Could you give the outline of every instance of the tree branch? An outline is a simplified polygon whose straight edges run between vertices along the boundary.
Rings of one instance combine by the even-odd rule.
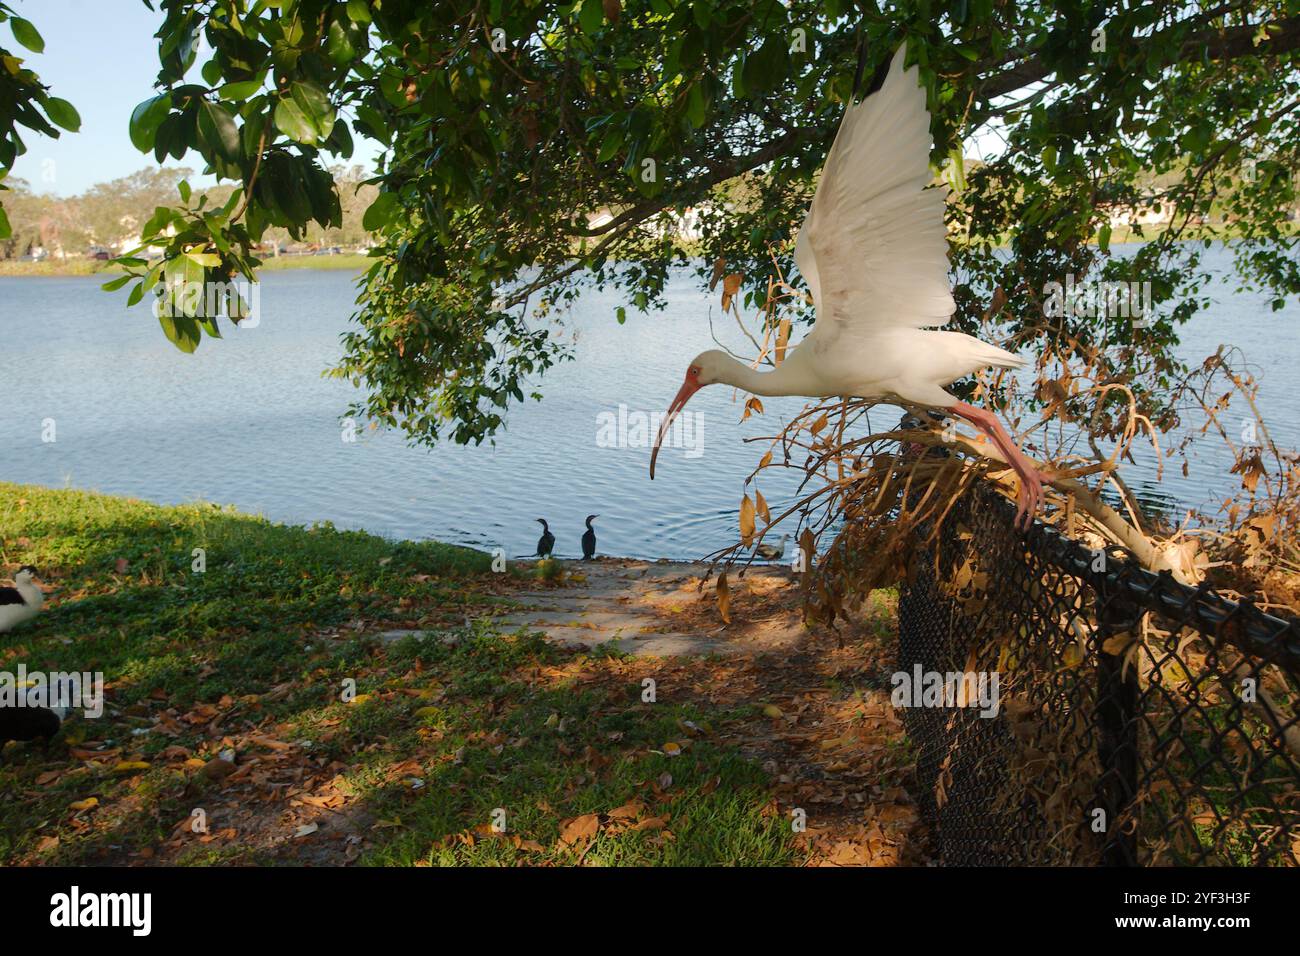
[[[1271,57],[1280,55],[1300,48],[1300,17],[1273,22],[1281,30],[1270,34],[1256,46],[1254,42],[1260,26],[1250,24],[1196,32],[1183,41],[1179,57],[1191,59],[1229,60],[1247,56]],[[995,73],[978,85],[978,97],[988,100],[1011,93],[1031,84],[1045,80],[1054,70],[1036,56],[1004,71]],[[1154,42],[1157,38],[1144,38],[1144,42]]]

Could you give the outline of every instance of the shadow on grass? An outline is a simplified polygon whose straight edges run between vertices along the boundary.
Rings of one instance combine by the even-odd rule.
[[[7,863],[176,863],[570,864],[778,864],[792,859],[788,824],[773,815],[762,772],[711,733],[707,725],[728,715],[702,713],[685,704],[643,703],[641,684],[617,679],[617,657],[606,660],[612,678],[593,685],[568,680],[559,672],[574,656],[530,635],[503,636],[465,620],[502,600],[487,554],[434,543],[392,543],[364,533],[287,527],[206,505],[169,508],[78,492],[0,485],[0,556],[9,568],[32,562],[61,591],[49,609],[24,629],[0,636],[0,669],[103,671],[109,690],[104,718],[71,720],[47,757],[32,747],[11,746],[0,766],[0,861]],[[372,635],[387,628],[422,628],[427,635],[387,645]],[[211,762],[233,749],[236,771],[219,777]],[[207,837],[181,826],[198,809],[208,823]]]

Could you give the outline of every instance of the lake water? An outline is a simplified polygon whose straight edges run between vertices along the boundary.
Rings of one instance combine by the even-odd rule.
[[[546,399],[513,408],[494,446],[411,448],[396,434],[360,430],[356,442],[344,442],[339,418],[354,393],[349,385],[320,377],[339,355],[339,337],[353,311],[354,279],[343,271],[267,272],[261,288],[261,324],[204,342],[193,356],[169,345],[144,305],[127,311],[124,294],[103,293],[94,278],[0,278],[0,480],[81,488],[172,503],[204,499],[295,523],[323,520],[399,538],[433,538],[528,555],[535,548],[541,516],[550,521],[561,557],[578,555],[583,516],[596,512],[601,554],[694,559],[732,542],[743,481],[767,446],[743,440],[772,433],[804,405],[799,399],[764,399],[765,415],[740,423],[740,407],[725,386],[703,390],[688,407],[703,419],[702,454],[669,447],[661,454],[656,481],[648,481],[649,450],[632,430],[630,447],[607,447],[600,415],[663,412],[693,355],[713,346],[708,315],[725,343],[740,346],[734,319],[719,316],[716,297],[700,291],[686,273],[671,282],[667,312],[615,322],[616,294],[590,292],[563,321],[578,358],[553,369],[538,384]],[[1289,448],[1300,444],[1299,306],[1273,314],[1262,296],[1232,295],[1220,286],[1215,307],[1184,330],[1181,354],[1199,360],[1223,341],[1241,347],[1262,379],[1262,403],[1276,441]],[[1209,445],[1185,480],[1174,467],[1157,486],[1149,461],[1125,471],[1131,482],[1160,497],[1200,507],[1237,483],[1225,454]],[[793,491],[793,476],[765,478],[761,487],[773,508]],[[54,419],[57,441],[41,441],[44,420]],[[1231,260],[1219,250],[1211,262],[1226,270]],[[897,421],[888,411],[877,428]]]

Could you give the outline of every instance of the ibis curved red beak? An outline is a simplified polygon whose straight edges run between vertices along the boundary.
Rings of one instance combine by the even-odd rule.
[[[687,373],[685,381],[672,401],[661,424],[652,452],[650,464],[650,479],[654,480],[656,460],[663,440],[673,421],[693,394],[702,387],[693,369]]]

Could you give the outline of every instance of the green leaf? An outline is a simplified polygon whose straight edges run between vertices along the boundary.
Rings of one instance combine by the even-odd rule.
[[[356,107],[357,118],[367,129],[360,132],[368,131],[374,138],[386,143],[389,138],[389,132],[383,116],[376,110],[366,105],[362,104]]]
[[[21,45],[34,52],[39,53],[44,52],[44,41],[37,29],[28,21],[13,15],[10,20],[11,29],[15,38]]]
[[[221,266],[221,259],[217,254],[197,251],[187,251],[185,254],[186,257],[199,265],[210,268],[215,268]]]
[[[593,34],[602,27],[604,19],[604,13],[601,0],[584,0],[579,16],[579,24],[584,33]]]
[[[276,106],[275,119],[277,127],[294,141],[308,145],[315,145],[329,137],[336,118],[335,109],[320,86],[310,81],[296,81],[291,85],[288,97],[283,95]]]
[[[344,67],[350,64],[355,58],[357,54],[348,36],[347,30],[340,21],[334,19],[329,26],[327,42],[327,53],[331,62],[340,67]]]
[[[277,128],[292,140],[306,144],[314,144],[316,140],[316,130],[314,126],[307,118],[303,111],[292,99],[286,97],[280,99],[275,109],[274,118]]]
[[[228,83],[218,89],[218,95],[222,100],[231,101],[241,101],[251,98],[261,89],[264,81],[262,77],[252,79]]]
[[[129,282],[135,277],[129,274],[120,276],[102,284],[101,288],[105,291],[111,292],[121,288]]]
[[[686,110],[686,117],[693,127],[700,128],[705,122],[707,105],[701,83],[696,83],[691,86],[687,99]]]
[[[45,98],[43,105],[46,113],[53,122],[64,129],[73,132],[78,132],[81,125],[81,119],[78,112],[70,102],[64,99],[50,96]]]
[[[362,221],[363,228],[370,232],[377,232],[390,223],[401,207],[397,195],[391,192],[381,192],[364,213]]]
[[[625,137],[625,130],[619,126],[611,126],[604,136],[597,158],[598,162],[606,162],[615,156],[622,145]]]
[[[355,23],[370,23],[372,18],[367,0],[348,0],[347,5],[347,16]]]
[[[341,117],[336,123],[325,145],[330,151],[345,158],[351,158],[354,146],[350,131],[345,121]]]
[[[201,146],[205,146],[208,152],[232,163],[241,158],[240,139],[239,131],[231,114],[225,106],[204,100],[201,104],[198,112],[197,129]]]
[[[169,94],[164,93],[138,104],[132,112],[129,125],[129,133],[133,145],[141,152],[147,152],[155,148],[155,137],[161,124],[167,117],[170,110],[171,98]]]
[[[12,233],[12,229],[6,213],[2,205],[0,207],[0,239],[7,239],[11,237]]]
[[[199,325],[195,319],[183,316],[170,316],[165,314],[159,314],[159,321],[167,338],[179,349],[188,354],[192,354],[198,346],[200,341]]]

